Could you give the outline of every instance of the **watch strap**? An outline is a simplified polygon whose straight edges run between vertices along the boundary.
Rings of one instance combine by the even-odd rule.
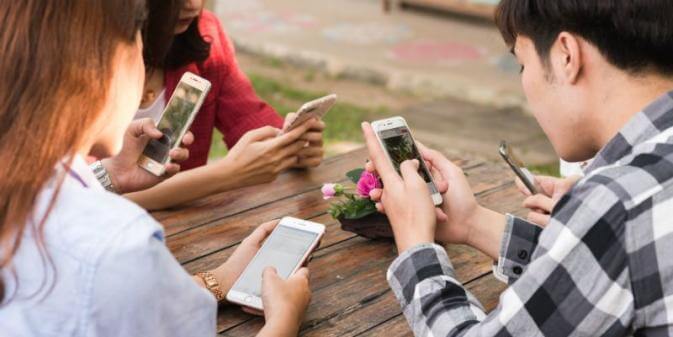
[[[108,172],[103,165],[101,161],[97,161],[89,165],[99,183],[108,191],[113,193],[117,193],[112,181]]]
[[[225,295],[220,288],[219,283],[215,277],[211,272],[200,272],[195,275],[200,278],[201,278],[206,287],[215,297],[218,302],[225,300]]]

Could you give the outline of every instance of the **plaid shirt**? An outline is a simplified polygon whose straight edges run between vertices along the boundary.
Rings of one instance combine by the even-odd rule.
[[[457,281],[453,267],[444,249],[436,245],[420,245],[405,252],[393,262],[388,272],[388,280],[416,336],[673,336],[673,91],[659,99],[630,120],[620,133],[603,148],[595,161],[587,170],[587,175],[556,205],[549,225],[543,230],[509,215],[498,265],[498,272],[510,278],[511,286],[501,295],[499,306],[487,316],[477,300]]]

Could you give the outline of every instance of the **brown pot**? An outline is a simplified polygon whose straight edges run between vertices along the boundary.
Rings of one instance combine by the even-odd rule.
[[[339,218],[338,220],[341,224],[342,230],[348,231],[367,238],[377,240],[392,240],[394,237],[388,218],[383,214],[379,213],[375,213],[359,219],[351,219]]]

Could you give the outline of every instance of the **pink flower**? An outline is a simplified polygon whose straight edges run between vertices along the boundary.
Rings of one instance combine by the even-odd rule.
[[[339,185],[340,184],[326,183],[328,184],[324,184],[321,190],[323,194],[323,199],[327,200],[339,195],[343,192],[343,186]]]
[[[371,191],[375,189],[381,189],[382,185],[377,175],[367,171],[363,171],[359,180],[357,184],[357,191],[360,196],[364,198],[368,198]]]

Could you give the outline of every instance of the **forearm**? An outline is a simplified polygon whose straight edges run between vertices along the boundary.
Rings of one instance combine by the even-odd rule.
[[[126,194],[125,197],[145,208],[149,210],[159,210],[191,202],[210,195],[230,190],[237,188],[234,171],[230,165],[213,165],[211,164],[180,173],[149,189],[138,192]]]
[[[479,250],[496,261],[499,256],[500,248],[507,220],[506,216],[486,208],[481,207],[470,220],[470,231],[467,244]]]

